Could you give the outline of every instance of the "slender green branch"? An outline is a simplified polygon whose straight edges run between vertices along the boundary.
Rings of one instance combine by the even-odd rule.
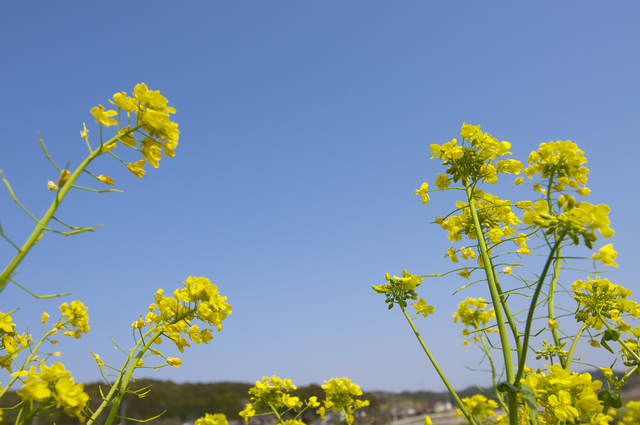
[[[77,228],[77,229],[70,232],[64,232],[48,228],[45,228],[45,230],[62,235],[67,236],[73,235],[85,232],[95,232],[95,228],[96,229],[102,226],[103,225],[99,225],[89,228]]]
[[[283,424],[283,421],[281,416],[278,412],[277,409],[274,408],[273,405],[269,404],[269,406],[274,414],[275,414],[278,419],[278,423]]]
[[[544,280],[548,272],[552,259],[562,240],[564,235],[560,235],[559,239],[555,243],[549,256],[546,262],[535,291],[531,304],[527,318],[525,330],[522,350],[519,355],[518,371],[516,377],[516,382],[519,382],[522,378],[524,374],[527,352],[529,345],[529,341],[531,334],[531,329],[538,298],[544,285]]]
[[[554,304],[556,288],[558,280],[561,267],[561,250],[560,246],[557,250],[558,254],[555,260],[553,277],[550,283],[548,297],[548,312],[549,320],[555,320],[555,306]],[[551,328],[555,346],[560,346],[560,338],[556,325]],[[566,365],[567,361],[571,361],[560,357],[560,363],[563,368],[567,368]]]
[[[423,349],[445,385],[464,415],[471,425],[478,425],[465,406],[449,382],[444,373],[437,363],[435,359],[430,352],[412,321],[408,315],[403,305],[399,304],[404,315],[411,327]]]
[[[37,223],[39,221],[28,210],[28,209],[21,204],[15,195],[9,183],[5,177],[1,169],[0,171],[0,175],[8,190],[13,200]]]
[[[581,337],[583,333],[587,328],[587,324],[584,324],[580,329],[577,334],[574,340],[573,341],[568,353],[566,362],[562,365],[564,369],[569,370],[570,370],[571,363],[573,359],[573,355]],[[557,347],[560,344],[556,343]]]
[[[40,135],[40,133],[37,133],[42,148],[46,157],[52,164],[57,170],[58,172],[62,171],[60,169],[51,158]]]
[[[502,409],[506,412],[508,409],[504,402],[502,394],[497,388],[498,384],[496,380],[496,374],[495,365],[492,357],[490,351],[485,342],[483,333],[481,331],[479,337],[481,341],[486,355],[489,360],[491,368],[492,380],[495,395]]]
[[[7,236],[6,235],[0,223],[0,236],[1,236],[17,250],[20,251],[20,248]]]
[[[78,189],[86,190],[98,193],[114,192],[118,192],[122,193],[123,192],[122,190],[112,189],[99,190],[80,186],[73,185],[72,187]]]
[[[45,296],[38,295],[32,292],[11,278],[9,278],[9,281],[37,299],[45,299],[61,297],[71,295],[73,292],[64,293],[60,294],[44,295]]]

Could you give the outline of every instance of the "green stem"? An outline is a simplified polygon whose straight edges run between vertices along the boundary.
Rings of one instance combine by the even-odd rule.
[[[52,164],[57,170],[58,172],[62,171],[60,169],[51,158],[47,151],[47,150],[43,141],[40,135],[40,133],[38,133],[38,137],[42,148],[46,157]]]
[[[111,425],[115,419],[120,405],[125,394],[133,373],[145,352],[148,350],[153,342],[165,332],[161,331],[150,337],[144,346],[141,348],[133,359],[129,358],[128,361],[128,367],[124,375],[120,374],[121,378],[116,386],[118,390],[118,392],[104,425]],[[147,336],[158,328],[156,327],[150,330],[144,335]],[[135,351],[142,341],[141,339],[136,345],[133,351]],[[95,421],[94,416],[97,417],[95,413],[91,420]]]
[[[512,315],[508,306],[507,299],[502,290],[500,284],[495,275],[495,268],[492,262],[491,257],[489,257],[490,261],[491,268],[493,271],[495,280],[496,288],[500,297],[501,302],[504,309],[504,312],[508,322],[516,344],[516,348],[519,353],[521,350],[521,339],[514,319]]]
[[[347,412],[343,406],[341,409],[345,417],[345,420],[348,425],[351,425],[351,422],[349,420],[349,416]]]
[[[580,329],[572,343],[572,344],[568,353],[566,362],[562,365],[564,369],[569,370],[570,370],[570,367],[575,349],[576,349],[582,334],[587,328],[588,327],[585,323]],[[560,345],[558,344],[556,343],[556,345]]]
[[[278,419],[278,423],[283,424],[282,418],[280,414],[278,413],[277,409],[275,409],[270,403],[269,406],[274,414],[275,414]]]
[[[410,318],[402,304],[399,304],[404,315],[422,347],[440,377],[462,412],[471,425],[478,425],[473,418],[449,382],[444,373],[428,349],[415,326]]]
[[[9,278],[20,263],[29,251],[38,240],[48,223],[71,187],[80,174],[91,162],[95,158],[102,153],[100,149],[96,149],[78,166],[63,186],[57,193],[56,197],[45,214],[37,223],[31,234],[20,250],[0,275],[0,292],[4,289]],[[109,140],[106,144],[107,146],[118,141],[122,137],[138,129],[142,125],[137,125],[125,133],[121,133]]]
[[[559,277],[561,266],[561,248],[558,246],[556,258],[554,264],[554,273],[550,284],[548,296],[548,312],[549,320],[555,320],[555,309],[554,304],[556,288]],[[552,170],[549,180],[547,190],[547,202],[550,215],[555,216],[557,215],[553,207],[552,198],[551,193],[552,195],[553,186],[552,186],[555,170]],[[560,337],[556,326],[551,330],[555,345],[560,347]],[[561,357],[559,359],[562,367],[568,369],[566,360]],[[554,231],[554,237],[556,241],[559,235],[557,228]],[[569,364],[571,361],[569,356],[569,358]]]
[[[503,316],[502,301],[497,289],[497,280],[493,270],[485,239],[482,230],[475,205],[472,189],[467,178],[463,176],[463,183],[465,187],[470,210],[472,217],[484,266],[493,306],[498,326],[507,377],[507,381],[518,387],[519,387],[519,380],[514,379],[513,360],[511,352],[508,334]],[[517,396],[515,392],[509,389],[508,391],[509,421],[511,425],[516,425],[519,423],[517,406]]]
[[[553,246],[545,265],[532,299],[527,318],[525,330],[522,350],[519,354],[519,358],[518,371],[516,377],[516,382],[519,382],[523,378],[526,361],[526,357],[531,333],[531,329],[538,298],[544,285],[544,280],[548,272],[549,267],[555,256],[555,253],[559,247],[564,235],[560,235],[560,237]]]
[[[552,279],[549,287],[548,300],[548,312],[549,320],[555,320],[555,308],[554,303],[556,288],[558,280],[561,267],[561,248],[558,246],[556,258],[554,264],[554,271]],[[556,326],[551,329],[554,341],[555,346],[560,346],[560,337]],[[563,368],[566,368],[566,360],[560,357],[560,362]]]
[[[491,355],[490,351],[486,344],[484,340],[484,336],[480,331],[480,339],[482,343],[485,353],[490,362],[491,369],[492,375],[492,379],[494,390],[496,397],[502,408],[505,412],[509,410],[504,403],[503,397],[501,392],[497,389],[498,385],[496,379],[496,374],[494,362]],[[475,330],[478,330],[477,325]]]

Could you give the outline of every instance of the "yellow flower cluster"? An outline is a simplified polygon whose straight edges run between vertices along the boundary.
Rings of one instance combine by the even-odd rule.
[[[90,328],[88,324],[89,318],[87,312],[87,307],[82,304],[78,299],[70,304],[64,303],[59,307],[63,316],[67,319],[62,326],[63,328],[68,329],[68,324],[73,328],[63,333],[64,335],[73,337],[80,338],[82,333],[87,333]]]
[[[212,414],[206,413],[205,416],[196,420],[194,425],[229,425],[228,421],[224,414]]]
[[[66,371],[62,363],[55,363],[48,368],[42,361],[39,365],[40,372],[37,372],[37,366],[32,366],[29,371],[23,371],[17,372],[12,376],[26,377],[26,380],[23,379],[24,384],[21,390],[16,392],[24,402],[39,402],[45,404],[50,404],[52,408],[55,402],[55,408],[63,408],[64,412],[69,416],[74,416],[83,422],[84,420],[82,413],[89,399],[88,394],[83,391],[84,387],[82,383],[75,384],[74,379],[70,376],[70,372]]]
[[[115,94],[110,102],[121,110],[135,114],[137,118],[136,126],[142,126],[137,131],[142,134],[141,140],[135,138],[129,126],[118,129],[119,139],[124,145],[135,148],[142,153],[142,160],[127,164],[127,169],[140,178],[147,172],[142,168],[147,162],[155,168],[159,167],[159,162],[163,155],[174,158],[179,136],[178,124],[171,121],[170,115],[177,111],[172,107],[167,106],[168,100],[157,91],[149,90],[146,84],[142,83],[135,86],[132,97],[128,96],[125,92]],[[112,117],[118,114],[112,110],[105,111],[101,104],[91,110],[97,121],[107,127],[120,124]],[[105,151],[112,149],[115,145],[105,146]],[[86,137],[85,131],[82,137]]]
[[[206,345],[212,338],[211,329],[199,329],[198,325],[189,325],[193,320],[197,319],[220,330],[222,329],[222,322],[232,311],[232,307],[226,301],[227,297],[220,296],[216,285],[210,283],[209,279],[202,277],[190,277],[183,283],[183,287],[175,290],[172,297],[163,296],[164,291],[160,288],[155,295],[155,303],[150,305],[145,319],[140,318],[132,324],[134,328],[141,329],[148,325],[159,326],[166,336],[175,343],[179,350],[183,353],[183,347],[190,345],[182,333],[198,345],[203,341]],[[158,337],[154,343],[159,344],[163,341]]]
[[[455,183],[463,177],[468,177],[475,181],[480,180],[495,184],[498,180],[498,173],[519,174],[523,168],[522,162],[510,159],[495,161],[505,155],[512,153],[508,151],[512,145],[507,141],[502,142],[488,134],[480,131],[480,126],[474,126],[463,123],[460,134],[463,140],[462,145],[458,145],[458,141],[455,139],[443,145],[434,144],[430,145],[430,151],[435,155],[431,157],[443,160],[443,165],[451,165],[447,170],[448,176],[440,174],[435,183],[441,191],[450,185],[451,178]]]
[[[558,183],[553,187],[557,191],[563,191],[565,185],[575,189],[579,189],[581,185],[585,185],[587,181],[588,168],[581,166],[587,161],[582,150],[580,150],[576,144],[570,141],[559,141],[557,142],[542,143],[537,151],[533,151],[529,156],[528,161],[529,166],[522,173],[531,179],[536,174],[540,174],[543,179],[554,178],[558,178]],[[588,189],[582,188],[578,193],[584,196],[588,195]]]
[[[415,290],[421,283],[423,279],[421,276],[409,274],[406,269],[402,272],[402,277],[393,276],[392,279],[389,273],[386,273],[387,284],[372,287],[377,294],[385,294],[387,298],[385,302],[389,304],[389,309],[391,309],[395,303],[401,304],[403,308],[407,306],[407,299],[417,300],[417,294]]]
[[[491,319],[495,319],[495,312],[493,308],[486,311],[487,303],[484,299],[480,298],[476,299],[468,297],[466,299],[459,303],[458,310],[452,317],[454,318],[454,323],[457,323],[459,319],[465,327],[462,334],[466,336],[469,335],[470,331],[475,331],[482,330],[486,332],[492,332],[492,328],[483,329]],[[469,346],[469,341],[465,339],[464,344]]]
[[[534,225],[549,230],[556,229],[572,238],[575,244],[579,243],[578,236],[582,236],[585,244],[590,248],[593,247],[592,243],[598,240],[594,230],[598,230],[603,237],[608,238],[612,237],[615,232],[609,227],[610,221],[608,217],[610,210],[609,206],[603,204],[599,205],[593,205],[586,202],[576,203],[568,202],[564,203],[565,212],[556,216],[549,215],[549,206],[546,200],[542,199],[533,204],[521,202],[520,208],[527,210],[523,217],[523,222],[528,225]],[[607,253],[608,259],[613,253]]]
[[[262,409],[276,413],[280,416],[285,412],[292,409],[296,409],[303,406],[303,402],[297,397],[291,396],[290,392],[298,388],[288,379],[282,379],[274,375],[271,377],[263,377],[261,381],[257,381],[254,387],[249,390],[251,403],[247,403],[244,410],[238,414],[248,422],[256,413],[256,408],[259,412]],[[310,397],[310,399],[305,403],[307,407],[316,407],[320,405],[317,401],[317,397]],[[287,425],[302,425],[304,424],[296,418],[286,421]]]
[[[493,244],[498,244],[503,239],[508,238],[512,238],[515,231],[514,227],[521,222],[511,209],[511,202],[508,200],[502,200],[477,188],[473,190],[473,199],[478,214],[478,218],[482,229]],[[476,240],[477,236],[473,218],[469,208],[469,204],[461,201],[456,201],[456,207],[463,212],[458,216],[451,215],[446,219],[443,217],[435,218],[436,223],[440,225],[442,229],[449,232],[448,236],[451,242],[462,240],[462,236],[465,235],[471,240]]]
[[[320,387],[325,391],[326,397],[324,401],[324,406],[320,408],[316,411],[323,419],[328,408],[335,412],[343,411],[346,414],[349,425],[354,422],[353,411],[359,408],[369,406],[369,400],[364,400],[354,399],[353,396],[362,396],[363,394],[359,386],[352,383],[348,378],[333,378]]]
[[[471,397],[463,398],[462,401],[472,417],[479,421],[491,416],[496,416],[496,415],[493,409],[499,407],[496,401],[489,399],[482,395],[478,394]],[[458,408],[456,411],[456,417],[459,418],[462,416],[462,411]]]
[[[640,328],[636,328],[639,335],[635,335],[635,330],[623,320],[619,315],[627,313],[637,320],[640,316],[640,307],[635,301],[626,298],[631,297],[631,291],[619,285],[612,284],[608,279],[601,279],[598,275],[595,280],[587,276],[587,282],[580,280],[576,281],[571,285],[574,292],[574,298],[578,303],[578,310],[576,314],[576,320],[583,322],[598,331],[602,329],[604,324],[600,318],[612,319],[616,324],[617,329],[621,332],[625,332],[640,337]]]
[[[602,413],[603,407],[599,401],[596,393],[602,386],[602,381],[594,380],[589,373],[580,374],[564,369],[559,363],[552,366],[546,366],[548,373],[538,372],[527,375],[521,382],[534,389],[534,396],[540,406],[545,409],[544,417],[540,418],[541,423],[555,424],[557,420],[573,422],[577,418],[585,417],[609,423],[603,416],[597,416]]]
[[[640,425],[640,401],[631,401],[626,404],[628,410],[621,422],[622,424],[627,425]]]
[[[12,371],[12,359],[17,357],[19,351],[26,349],[28,346],[28,338],[26,334],[18,334],[14,329],[16,324],[12,322],[12,317],[8,314],[4,314],[0,312],[0,336],[2,340],[2,344],[0,347],[0,358],[4,359],[0,365],[0,367],[5,369],[10,372]]]

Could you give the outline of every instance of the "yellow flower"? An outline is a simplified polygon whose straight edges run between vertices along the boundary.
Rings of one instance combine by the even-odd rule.
[[[146,326],[147,323],[143,320],[142,319],[141,315],[140,318],[132,323],[132,327],[137,329],[141,329]]]
[[[425,416],[424,425],[433,425],[432,420],[429,416]]]
[[[58,351],[58,352],[51,353],[51,356],[58,357],[59,357],[63,354],[62,353]]]
[[[604,265],[608,265],[618,267],[618,264],[614,262],[617,256],[617,251],[613,250],[612,244],[609,244],[602,247],[597,254],[593,253],[592,257],[594,260],[601,260]]]
[[[553,412],[556,418],[561,421],[565,421],[569,418],[575,418],[579,416],[579,414],[576,408],[572,406],[572,401],[570,393],[564,390],[560,390],[557,396],[553,393],[548,399],[548,404],[554,409]]]
[[[447,254],[445,254],[445,258],[448,257],[455,263],[458,263],[459,261],[457,257],[455,249],[452,247],[451,246],[448,250]]]
[[[307,402],[307,405],[312,408],[314,408],[320,406],[320,404],[317,400],[317,398],[316,396],[311,396]]]
[[[512,268],[507,266],[503,268],[503,273],[512,275]]]
[[[516,207],[518,208],[526,211],[530,211],[531,210],[533,206],[533,202],[531,201],[520,201],[516,203]]]
[[[224,414],[212,414],[206,413],[205,416],[196,420],[194,425],[228,425],[228,421]]]
[[[135,139],[130,135],[133,133],[129,133],[121,136],[120,139],[123,144],[129,147],[135,147],[136,143]],[[120,130],[120,133],[125,133],[129,131],[129,127],[125,127]]]
[[[112,143],[108,145],[103,145],[101,151],[101,153],[106,153],[112,150],[116,147],[116,143]]]
[[[142,167],[147,163],[144,159],[136,162],[127,164],[127,169],[139,178],[142,178],[146,173],[146,169],[145,171]]]
[[[48,323],[48,319],[50,316],[45,312],[43,312],[41,320],[42,323]]]
[[[580,188],[576,190],[576,194],[577,193],[582,196],[588,196],[590,193],[590,189],[586,188]]]
[[[63,169],[57,182],[56,183],[57,186],[60,187],[64,186],[64,185],[67,181],[71,175],[71,174],[67,169]]]
[[[58,186],[52,181],[49,180],[47,184],[47,186],[48,190],[52,191],[56,191],[58,190]]]
[[[539,183],[537,183],[533,185],[533,190],[538,192],[542,194],[546,194],[547,193],[546,189],[543,189]]]
[[[413,193],[416,195],[420,195],[422,199],[423,203],[423,205],[426,205],[430,199],[430,198],[428,194],[428,184],[429,183],[425,182],[421,185],[420,189],[416,189]]]
[[[92,354],[93,357],[96,361],[98,365],[98,366],[102,366],[106,364],[103,362],[98,354]]]
[[[85,419],[81,414],[89,400],[88,394],[83,391],[84,387],[83,383],[75,384],[74,379],[68,376],[60,379],[55,386],[55,391],[53,395],[56,400],[56,407],[63,407],[65,413],[70,416],[76,416],[81,422]]]
[[[105,175],[100,175],[96,178],[100,181],[108,185],[114,185],[113,183],[113,179]]]
[[[518,177],[519,178],[516,178],[515,183],[518,187],[519,186],[523,183],[523,177]]]
[[[435,185],[442,191],[450,186],[451,183],[451,179],[448,175],[444,174],[439,174],[437,178],[436,177]]]
[[[182,360],[178,358],[168,357],[167,359],[167,363],[172,366],[179,368],[182,362]]]
[[[84,122],[83,125],[83,129],[80,133],[82,138],[86,139],[84,140],[88,139],[88,131]]]
[[[558,326],[557,321],[553,320],[554,319],[549,319],[548,322],[548,326],[550,329],[554,329]]]
[[[595,413],[591,418],[591,425],[606,425],[613,420],[613,417],[609,415],[606,415],[602,413]]]
[[[466,267],[464,270],[457,274],[468,280],[470,280],[471,271],[470,273]]]
[[[472,248],[468,248],[462,247],[460,251],[462,256],[464,260],[471,258],[471,259],[475,259],[476,258],[476,254],[473,250]]]
[[[105,111],[103,105],[98,105],[97,107],[93,107],[90,112],[96,119],[96,123],[100,122],[107,127],[111,125],[115,125],[117,124],[116,120],[110,117],[114,116],[118,113],[112,110]]]
[[[254,409],[253,410],[253,405],[249,403],[247,403],[245,408],[243,411],[239,412],[239,414],[245,421],[245,423],[248,423],[249,419],[251,419],[256,413]]]
[[[603,374],[606,378],[609,378],[613,376],[613,373],[611,369],[609,368],[599,368],[599,369]]]
[[[162,158],[161,147],[157,141],[151,138],[146,137],[142,142],[142,156],[155,168],[159,167],[158,161]]]
[[[114,105],[128,112],[134,112],[136,108],[136,104],[134,99],[128,97],[125,91],[121,93],[115,93],[113,96],[114,101],[109,101]]]
[[[426,317],[430,314],[431,314],[435,311],[435,307],[427,305],[426,300],[423,299],[425,298],[421,298],[417,303],[412,303],[412,304],[417,311],[425,317]]]

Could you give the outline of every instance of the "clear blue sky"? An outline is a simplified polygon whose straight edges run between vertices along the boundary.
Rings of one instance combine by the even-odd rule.
[[[640,52],[638,2],[495,2],[351,1],[47,2],[4,2],[0,16],[0,124],[0,167],[22,201],[39,217],[53,198],[45,183],[57,177],[40,150],[36,135],[39,131],[57,163],[76,166],[87,152],[79,133],[85,121],[94,140],[98,130],[88,110],[141,82],[162,93],[176,109],[182,137],[174,159],[166,158],[141,181],[109,157],[98,160],[89,170],[113,177],[122,194],[71,193],[57,215],[74,226],[104,225],[97,233],[68,237],[47,234],[22,264],[16,280],[39,294],[71,291],[89,307],[91,332],[80,340],[64,342],[62,360],[82,382],[98,381],[99,375],[88,349],[117,365],[122,361],[108,339],[110,334],[124,347],[131,345],[131,322],[146,310],[156,289],[174,290],[190,275],[209,277],[235,309],[209,346],[193,346],[185,352],[183,367],[145,375],[180,382],[253,381],[274,373],[301,385],[345,375],[367,390],[444,389],[398,311],[387,312],[384,300],[370,289],[384,282],[384,274],[445,272],[452,264],[442,257],[450,245],[443,231],[428,222],[452,209],[455,196],[435,194],[426,208],[412,193],[424,180],[433,183],[442,166],[430,159],[429,145],[456,138],[463,120],[512,143],[514,158],[522,160],[543,141],[573,140],[587,153],[592,203],[609,203],[620,267],[608,274],[612,281],[636,290],[635,256],[639,229],[635,179],[640,149],[638,145]],[[456,388],[489,381],[487,375],[470,373],[459,365],[474,367],[480,358],[477,350],[464,347],[451,317],[463,296],[489,296],[479,287],[453,297],[463,278],[455,276],[423,283],[419,293],[437,307],[434,317],[421,322],[421,331]],[[53,316],[61,300],[37,301],[11,286],[0,297],[2,312],[22,306],[14,321],[38,336],[40,314],[46,309]],[[33,225],[0,187],[0,222],[13,239],[22,244]],[[13,248],[2,242],[0,258],[8,263]],[[528,188],[513,196],[519,200],[533,197]],[[179,355],[165,343],[166,355]]]

